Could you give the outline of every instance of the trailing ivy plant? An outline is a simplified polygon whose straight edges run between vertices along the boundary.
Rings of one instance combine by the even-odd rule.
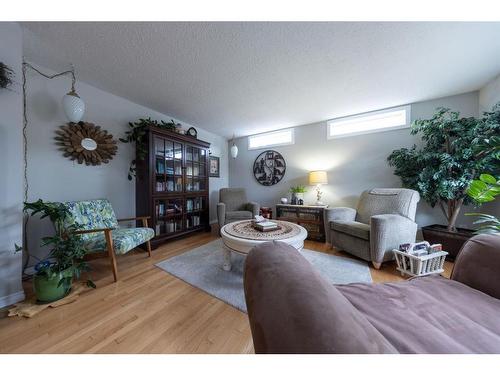
[[[14,76],[14,71],[8,66],[1,62],[0,63],[0,88],[6,89],[7,88],[13,83],[12,78],[13,74]]]
[[[403,148],[393,151],[388,158],[389,164],[395,168],[394,174],[400,177],[404,186],[418,191],[424,200],[428,202],[432,207],[439,206],[448,223],[447,227],[448,231],[456,231],[456,221],[462,206],[469,204],[473,201],[467,192],[472,181],[479,177],[480,172],[485,173],[491,173],[496,167],[494,154],[490,152],[476,153],[477,146],[494,136],[500,136],[500,123],[496,120],[499,115],[500,107],[496,106],[492,112],[485,113],[484,118],[478,119],[473,117],[461,118],[459,113],[445,108],[439,108],[432,118],[414,121],[411,127],[411,134],[415,135],[420,134],[424,143],[422,147]]]
[[[74,224],[65,226],[65,222],[70,213],[68,209],[64,204],[57,202],[46,202],[40,199],[32,203],[24,202],[24,211],[30,212],[31,216],[39,214],[41,219],[47,217],[54,223],[55,235],[42,238],[42,246],[49,246],[51,249],[47,257],[38,262],[35,266],[36,273],[40,276],[45,276],[49,278],[53,275],[69,269],[72,275],[71,277],[65,277],[61,279],[59,286],[64,285],[67,289],[71,286],[73,275],[76,279],[80,279],[81,273],[91,270],[89,266],[83,259],[86,253],[85,249],[79,235],[75,232],[82,228],[78,225]],[[87,286],[94,288],[96,287],[92,280],[88,278]]]
[[[147,154],[146,141],[147,128],[151,126],[172,131],[174,131],[182,125],[172,120],[169,122],[153,120],[150,118],[146,119],[140,119],[136,122],[128,124],[131,129],[125,132],[125,136],[118,139],[124,143],[136,143],[136,159],[132,160],[129,168],[128,179],[131,180],[136,176],[136,172],[137,160],[144,160]]]

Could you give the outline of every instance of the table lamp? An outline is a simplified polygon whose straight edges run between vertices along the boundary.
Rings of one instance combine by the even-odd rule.
[[[328,180],[326,171],[313,171],[309,172],[309,184],[312,185],[316,185],[317,196],[317,200],[315,204],[316,205],[325,205],[323,204],[325,203],[321,202],[321,197],[322,193],[320,188],[322,184],[327,184]]]

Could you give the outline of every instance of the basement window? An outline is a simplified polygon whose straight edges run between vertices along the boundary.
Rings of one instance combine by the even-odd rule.
[[[275,146],[291,145],[294,144],[294,129],[293,128],[289,129],[286,129],[254,135],[248,136],[248,150],[251,150]]]
[[[338,138],[370,133],[399,129],[409,127],[410,123],[411,108],[409,105],[400,107],[371,112],[362,114],[334,119],[327,122],[327,135],[328,139]]]

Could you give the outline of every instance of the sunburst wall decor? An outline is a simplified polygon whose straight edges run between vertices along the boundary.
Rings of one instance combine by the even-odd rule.
[[[73,160],[77,160],[79,164],[94,165],[100,165],[103,163],[107,163],[116,155],[117,149],[117,145],[112,135],[100,127],[92,123],[84,122],[81,121],[77,123],[69,123],[61,126],[56,132],[57,136],[55,137],[56,143],[64,153],[63,155]]]

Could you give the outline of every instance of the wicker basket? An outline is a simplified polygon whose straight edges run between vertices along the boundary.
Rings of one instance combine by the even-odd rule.
[[[443,266],[446,256],[448,253],[444,251],[440,251],[430,254],[417,256],[417,255],[410,254],[394,249],[393,251],[397,264],[397,270],[401,272],[402,275],[419,276],[423,276],[431,274],[436,274],[444,272]]]

